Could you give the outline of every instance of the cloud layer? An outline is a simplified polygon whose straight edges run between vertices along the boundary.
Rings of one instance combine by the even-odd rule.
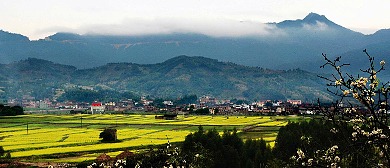
[[[243,21],[215,18],[200,19],[198,18],[188,18],[184,19],[178,18],[157,18],[153,19],[135,18],[128,18],[119,24],[105,24],[85,25],[75,29],[63,27],[53,27],[39,31],[36,33],[59,32],[71,32],[81,34],[90,34],[113,35],[142,35],[159,34],[182,33],[198,33],[215,37],[234,37],[257,36],[266,36],[278,34],[276,26],[252,21]]]

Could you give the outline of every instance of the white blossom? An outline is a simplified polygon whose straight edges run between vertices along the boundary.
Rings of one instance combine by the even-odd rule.
[[[354,124],[353,129],[356,130],[360,129],[360,127],[356,125],[355,126]]]
[[[341,162],[339,161],[341,160],[339,156],[337,156],[333,159],[337,162]]]
[[[358,93],[354,93],[352,94],[355,99],[356,99],[360,96],[359,95]]]
[[[379,153],[380,158],[381,157],[385,156],[384,155],[384,154],[381,150]]]
[[[302,150],[298,150],[297,153],[300,159],[301,158],[305,158],[305,155],[303,151]]]
[[[336,87],[338,85],[341,85],[341,80],[336,80],[335,83]]]
[[[350,90],[344,90],[343,93],[346,97],[347,96],[350,94]]]

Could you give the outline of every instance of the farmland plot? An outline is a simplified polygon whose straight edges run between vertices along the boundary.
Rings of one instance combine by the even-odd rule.
[[[238,133],[243,139],[254,138],[263,138],[272,145],[276,137],[279,127],[284,125],[288,122],[279,118],[277,122],[273,117],[218,116],[178,116],[178,120],[167,120],[155,119],[155,115],[25,115],[21,116],[9,117],[0,118],[0,144],[6,151],[11,152],[12,158],[22,157],[41,156],[59,154],[79,153],[83,152],[92,153],[104,151],[118,151],[126,149],[131,149],[144,148],[150,145],[160,145],[169,142],[173,143],[183,141],[186,135],[197,130],[197,126],[201,125],[206,129],[214,128],[222,133],[224,129],[231,130],[235,128],[246,131]],[[115,143],[104,143],[100,142],[99,135],[106,128],[113,128],[117,129],[117,137],[119,141]]]

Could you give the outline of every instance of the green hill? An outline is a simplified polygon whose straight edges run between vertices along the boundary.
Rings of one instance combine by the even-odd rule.
[[[19,98],[31,96],[37,99],[49,98],[53,97],[57,89],[71,90],[77,88],[87,88],[97,90],[110,90],[118,92],[132,92],[138,95],[150,95],[154,97],[166,97],[175,98],[190,94],[203,95],[209,95],[221,99],[244,98],[252,100],[277,99],[281,100],[290,99],[315,100],[318,98],[325,99],[330,99],[331,97],[326,91],[324,81],[318,78],[316,74],[298,69],[283,71],[272,70],[256,67],[250,67],[228,62],[221,62],[217,60],[201,57],[178,56],[161,63],[155,64],[111,63],[96,68],[79,70],[72,66],[56,64],[52,62],[33,58],[9,64],[4,64],[0,66],[0,72],[8,75],[0,75],[1,82],[6,98]]]

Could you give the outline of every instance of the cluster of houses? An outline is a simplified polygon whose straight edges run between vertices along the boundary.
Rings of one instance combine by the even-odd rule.
[[[25,108],[44,109],[83,109],[88,108],[92,105],[90,103],[80,102],[69,101],[67,102],[56,102],[51,100],[47,98],[47,99],[37,101],[33,100],[25,99],[12,99],[8,100],[7,104],[10,106],[21,106]]]
[[[230,101],[218,100],[215,98],[207,96],[203,96],[198,98],[197,102],[193,104],[174,104],[174,102],[168,100],[162,102],[163,106],[161,104],[157,107],[152,100],[148,100],[134,101],[131,99],[114,102],[92,102],[88,103],[82,102],[74,102],[70,101],[66,102],[53,102],[48,99],[37,101],[22,100],[22,101],[11,100],[7,103],[10,105],[21,105],[28,108],[71,109],[81,111],[80,109],[89,113],[96,114],[100,114],[114,112],[121,112],[140,111],[148,113],[184,114],[193,112],[199,109],[203,109],[208,108],[211,114],[232,115],[278,115],[301,114],[318,114],[319,112],[318,106],[311,103],[304,103],[300,100],[274,101],[268,100],[249,103],[242,103],[238,104]]]
[[[164,106],[163,108],[154,106],[153,101],[142,100],[135,103],[131,101],[111,102],[105,103],[95,102],[91,104],[90,108],[91,114],[99,114],[112,111],[120,112],[131,111],[143,111],[149,113],[160,113],[183,114],[189,113],[197,110],[198,109],[202,109],[209,108],[210,114],[233,115],[242,114],[246,115],[267,114],[277,114],[275,115],[284,114],[299,114],[297,113],[313,114],[318,113],[318,107],[312,104],[304,103],[300,100],[274,101],[269,100],[263,101],[254,102],[250,104],[236,104],[229,101],[219,101],[215,98],[210,97],[206,96],[203,96],[198,99],[197,103],[193,104],[175,104],[171,101],[163,101]],[[142,106],[135,106],[138,104],[142,104]]]

